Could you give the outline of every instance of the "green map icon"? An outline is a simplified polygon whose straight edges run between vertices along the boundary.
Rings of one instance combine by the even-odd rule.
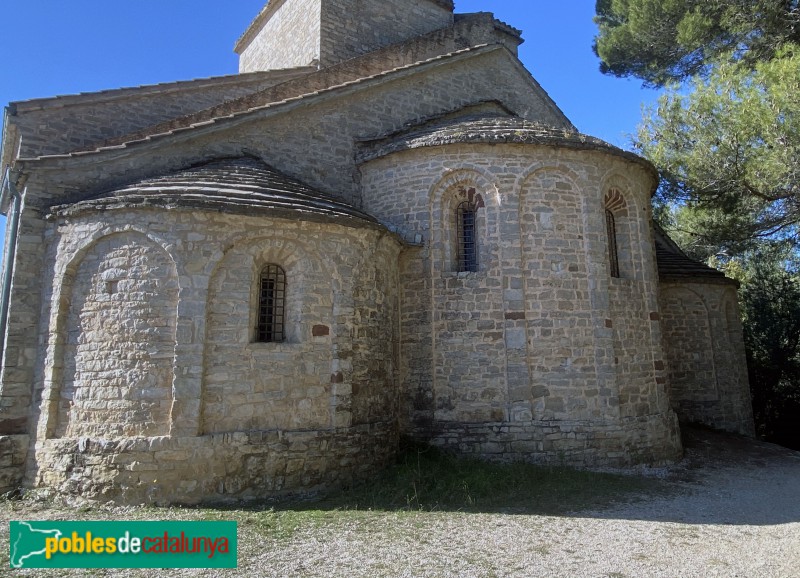
[[[40,567],[40,560],[34,560],[38,557],[44,559],[46,552],[46,538],[62,538],[62,532],[55,528],[47,528],[47,522],[17,522],[11,521],[10,562],[12,568]]]
[[[237,547],[238,541],[237,523],[233,521],[54,521],[10,521],[9,560],[11,569],[44,568],[236,568],[238,563]]]

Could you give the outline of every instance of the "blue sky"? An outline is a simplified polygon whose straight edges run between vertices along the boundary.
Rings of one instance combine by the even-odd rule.
[[[33,98],[236,73],[238,57],[231,51],[236,40],[264,4],[266,0],[229,0],[221,3],[208,0],[74,0],[67,2],[52,0],[27,0],[4,5],[4,25],[0,40],[0,105]],[[490,11],[505,22],[523,31],[524,42],[519,52],[523,62],[579,130],[625,148],[641,117],[641,105],[655,100],[657,93],[643,89],[638,81],[607,77],[599,73],[597,60],[591,49],[596,29],[593,21],[595,0],[456,0],[456,12]]]

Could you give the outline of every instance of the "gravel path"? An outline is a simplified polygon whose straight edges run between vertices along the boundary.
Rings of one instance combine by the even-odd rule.
[[[15,576],[98,576],[387,577],[677,577],[800,577],[800,453],[735,437],[695,432],[688,441],[687,458],[681,465],[662,473],[675,491],[602,510],[568,517],[552,517],[532,515],[404,512],[363,512],[328,523],[324,520],[300,529],[284,539],[267,539],[246,524],[240,525],[239,569],[235,571],[188,570],[184,571],[14,571]],[[0,504],[0,544],[8,544],[8,519],[35,519],[76,517],[73,510],[54,508],[29,512],[8,504]],[[155,511],[109,509],[108,518],[148,519]],[[157,518],[194,517],[191,511],[157,510]],[[103,519],[102,512],[91,510],[91,519]]]

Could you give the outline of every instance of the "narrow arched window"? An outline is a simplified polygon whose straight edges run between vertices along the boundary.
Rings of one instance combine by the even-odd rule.
[[[457,206],[456,213],[456,233],[457,257],[458,271],[463,272],[474,272],[478,271],[477,246],[477,210],[475,205],[468,201],[464,201]]]
[[[606,209],[605,212],[608,250],[610,267],[610,273],[612,277],[619,278],[620,274],[619,259],[617,239],[617,233],[615,217],[611,210]]]
[[[283,342],[285,335],[284,326],[286,287],[286,276],[284,271],[280,266],[273,264],[268,264],[261,269],[259,285],[256,336],[256,342]]]

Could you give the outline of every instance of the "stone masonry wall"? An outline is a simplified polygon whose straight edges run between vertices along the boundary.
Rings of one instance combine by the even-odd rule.
[[[365,210],[378,215],[405,238],[421,241],[421,247],[409,252],[401,262],[401,422],[404,430],[445,447],[495,458],[597,465],[669,461],[681,454],[677,422],[667,402],[656,289],[656,272],[649,229],[648,196],[652,177],[629,163],[603,154],[528,145],[453,145],[400,152],[361,165]],[[610,279],[603,204],[604,193],[611,187],[621,188],[630,201],[631,216],[628,279]],[[455,241],[450,223],[454,206],[448,199],[461,194],[481,196],[478,212],[479,272],[453,273],[450,256]]]
[[[607,208],[609,199],[614,198],[616,239],[619,268],[619,278],[609,278],[608,295],[609,318],[605,323],[613,332],[613,366],[619,388],[620,413],[623,419],[664,412],[667,405],[665,355],[663,350],[661,318],[658,301],[658,284],[650,225],[650,199],[645,195],[632,193],[632,184],[628,179],[614,178],[607,181],[604,197]]]
[[[252,28],[248,30],[237,48],[240,55],[239,72],[252,72],[318,64],[324,68],[392,44],[415,38],[435,30],[450,27],[453,23],[452,9],[437,2],[424,0],[272,0]]]
[[[398,442],[396,430],[382,423],[324,431],[264,431],[211,434],[198,437],[164,437],[109,440],[84,438],[37,441],[34,450],[43,467],[36,472],[34,480],[37,486],[53,488],[63,494],[79,495],[87,499],[111,500],[127,504],[174,504],[227,503],[330,490],[358,479],[366,479],[390,459]]]
[[[675,279],[661,282],[660,298],[669,373],[669,395],[673,407],[680,419],[750,436],[754,436],[754,428],[743,339],[735,286],[729,283],[703,283],[690,280]]]
[[[488,47],[447,64],[433,63],[423,71],[408,71],[410,78],[402,74],[377,80],[370,88],[345,87],[316,101],[264,110],[230,124],[216,124],[184,134],[169,145],[169,153],[150,152],[147,145],[92,155],[65,161],[69,171],[53,161],[53,172],[42,170],[36,174],[37,203],[47,205],[65,201],[63,191],[88,191],[105,188],[110,178],[115,183],[138,179],[183,168],[204,159],[240,155],[244,151],[261,156],[268,164],[316,188],[328,192],[356,205],[360,205],[358,175],[352,147],[355,140],[384,135],[413,122],[488,100],[499,100],[523,117],[556,126],[566,126],[564,116],[540,93],[531,89],[529,77],[522,73],[515,58],[502,47]],[[68,198],[79,201],[77,193]],[[138,163],[139,154],[147,160]]]
[[[175,344],[178,282],[174,264],[165,252],[146,237],[135,233],[122,233],[104,238],[93,246],[70,275],[74,280],[66,323],[57,330],[66,334],[67,342],[64,353],[61,394],[58,411],[57,437],[102,437],[106,438],[168,435],[172,399],[173,363]]]
[[[432,0],[325,0],[322,4],[320,38],[320,57],[322,66],[328,66],[363,54],[385,46],[407,40],[440,29],[452,26],[453,22],[452,9]]]
[[[15,491],[20,488],[30,441],[29,435],[22,435],[0,436],[0,496]]]
[[[35,328],[39,326],[43,235],[45,224],[38,211],[27,207],[25,198],[19,224],[16,254],[11,257],[13,262],[13,279],[10,296],[11,305],[8,315],[0,379],[0,464],[0,494],[20,488],[25,470],[24,464],[27,456],[32,398],[31,384],[34,380],[36,359],[40,352]],[[9,248],[7,227],[4,251]]]
[[[179,210],[130,209],[68,217],[50,225],[44,265],[56,274],[46,280],[44,318],[39,339],[46,343],[37,360],[32,427],[37,436],[27,462],[27,483],[123,501],[196,502],[270,496],[292,491],[309,491],[359,475],[384,462],[397,447],[396,390],[394,378],[396,265],[400,244],[380,229]],[[253,343],[257,273],[266,262],[280,265],[287,273],[287,340],[282,343]],[[102,329],[113,332],[105,342],[93,338],[99,318],[108,318]],[[68,379],[73,373],[92,384],[86,395]],[[74,402],[65,428],[63,399],[72,388]],[[165,400],[158,376],[171,374]],[[156,416],[152,404],[164,401],[171,409]],[[377,281],[368,288],[354,286],[366,276]],[[135,336],[149,336],[149,348],[141,349]],[[124,380],[106,387],[95,387],[105,378]],[[92,375],[95,365],[106,373]],[[370,387],[356,387],[368,378]],[[127,428],[117,426],[130,417]]]
[[[336,394],[345,398],[349,395],[352,401],[352,422],[355,426],[384,420],[387,415],[397,416],[399,401],[399,390],[386,384],[397,384],[397,370],[399,363],[399,303],[398,294],[399,282],[396,265],[397,259],[396,251],[390,243],[383,243],[372,250],[366,249],[353,272],[353,292],[352,311],[350,303],[341,303],[337,313],[337,325],[348,327],[352,334],[351,350],[339,350],[337,354],[341,361],[337,372],[332,373],[331,380],[335,382]],[[352,371],[351,384],[340,383],[348,372]],[[352,356],[352,370],[348,364],[348,359]]]
[[[266,9],[270,15],[261,25],[258,31],[247,31],[254,36],[243,46],[237,47],[240,56],[239,65],[240,73],[280,69],[311,65],[320,61],[320,33],[322,0],[270,0],[270,4]]]
[[[116,145],[144,138],[153,134],[161,134],[235,113],[245,111],[360,80],[399,68],[405,67],[460,50],[486,44],[502,44],[516,57],[519,38],[499,27],[490,13],[477,13],[461,17],[453,27],[444,28],[403,42],[385,47],[347,61],[314,71],[307,68],[251,74],[290,75],[295,76],[273,86],[236,99],[227,101],[194,114],[169,120],[107,141],[105,145]],[[571,124],[551,102],[550,113],[546,119],[540,116],[536,118],[555,126],[568,128]],[[545,101],[550,99],[534,81],[533,94]],[[539,116],[544,112],[537,107],[534,112]]]

